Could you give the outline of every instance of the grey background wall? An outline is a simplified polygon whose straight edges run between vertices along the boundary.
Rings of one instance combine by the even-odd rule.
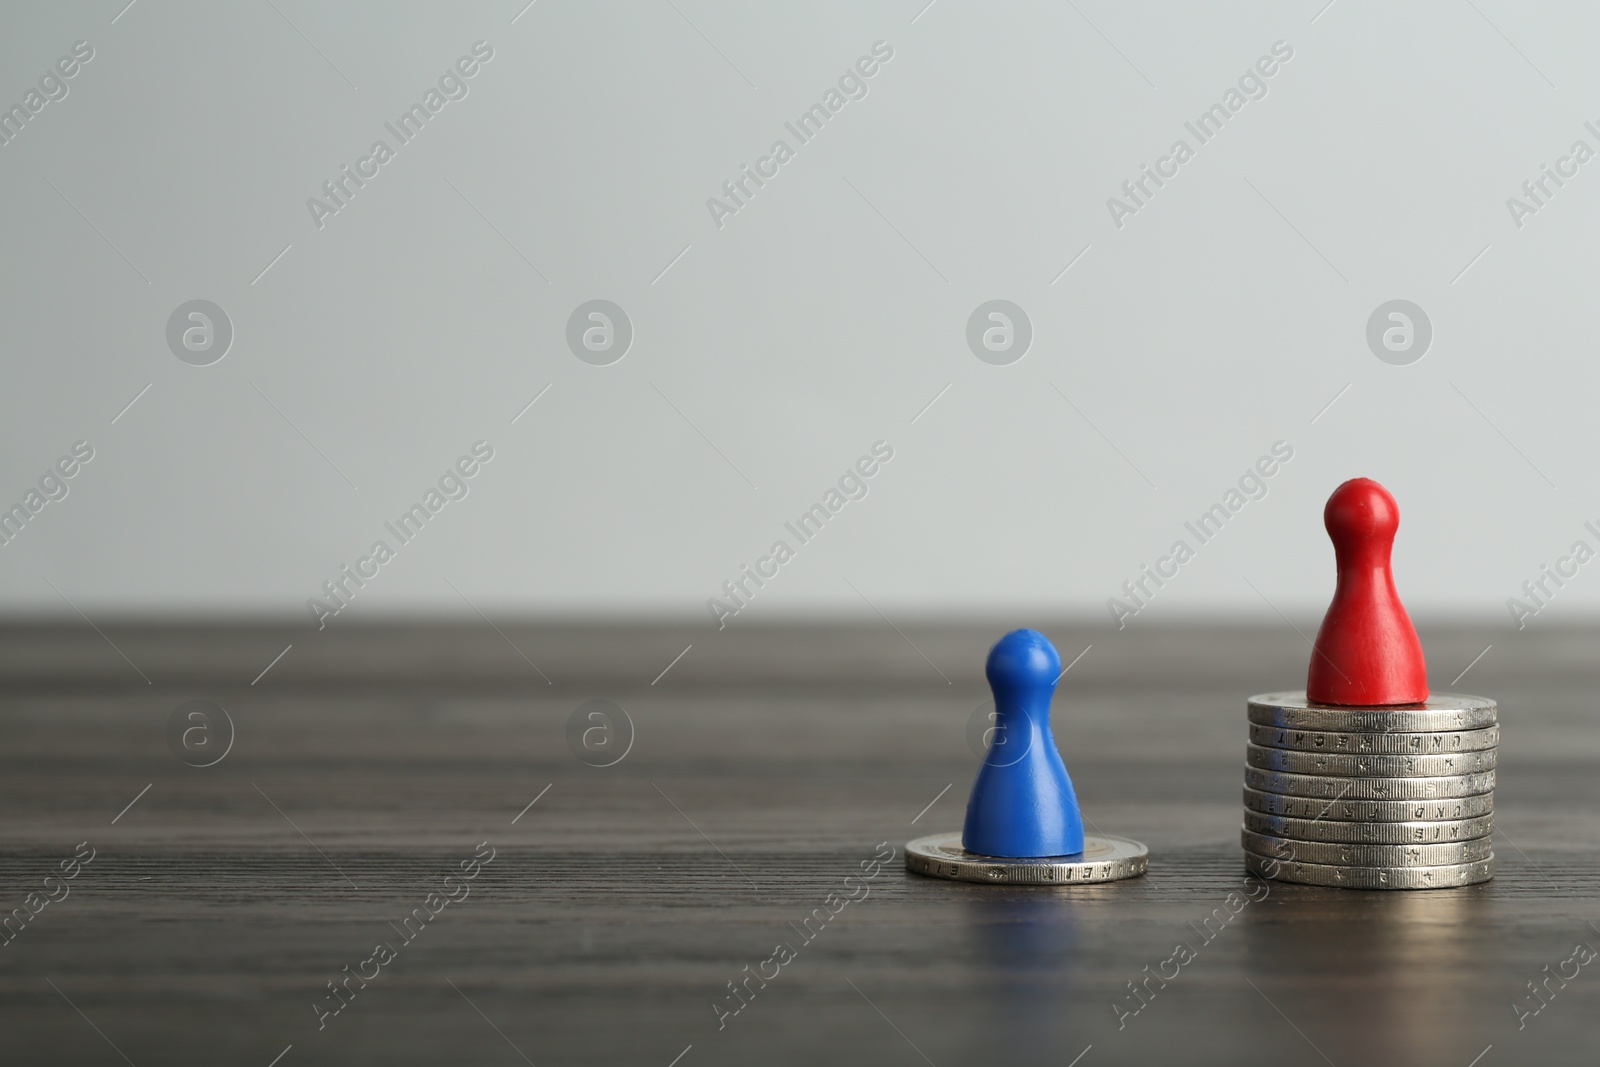
[[[1206,614],[1314,614],[1332,587],[1320,505],[1339,480],[1363,474],[1387,483],[1403,507],[1397,574],[1412,611],[1514,628],[1506,601],[1600,527],[1594,410],[1597,186],[1600,133],[1600,82],[1591,57],[1600,11],[1581,4],[1180,3],[723,2],[380,4],[108,2],[6,5],[0,46],[0,104],[23,106],[0,149],[0,296],[5,382],[0,504],[19,503],[79,440],[94,451],[0,550],[0,600],[10,616],[257,615],[311,619],[306,603],[346,565],[377,569],[329,626],[420,612],[497,616],[631,613],[712,624],[705,602],[783,538],[795,551],[729,626],[813,614],[1091,615],[1183,537],[1196,551],[1129,625]],[[785,530],[880,440],[894,453],[808,544]],[[408,544],[386,530],[480,440],[494,453]],[[1020,360],[1017,347],[980,359],[968,344],[968,317],[996,298],[1022,308],[1033,336]],[[1293,453],[1207,544],[1185,529],[1281,440]],[[568,318],[595,298],[623,309],[633,334],[623,358],[568,346]],[[1422,309],[1432,341],[1378,358],[1367,322],[1393,299]],[[1600,564],[1569,562],[1570,577],[1528,626],[1600,613]],[[370,174],[336,212],[307,206],[346,165]],[[210,300],[232,326],[225,355],[186,310]],[[721,188],[748,164],[772,175],[738,205]],[[784,124],[837,100],[822,130],[804,142]],[[420,102],[428,121],[404,143],[387,126]],[[1187,126],[1220,102],[1228,121],[1204,142]],[[1133,198],[1121,188],[1148,166],[1170,174]],[[93,57],[48,76],[81,40]],[[361,565],[380,538],[395,557]],[[1163,163],[1180,139],[1193,158]],[[780,139],[793,157],[763,164]],[[365,163],[381,138],[393,157]]]

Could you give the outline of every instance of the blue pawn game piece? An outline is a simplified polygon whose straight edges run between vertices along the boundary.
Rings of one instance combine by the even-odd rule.
[[[1061,671],[1060,657],[1045,635],[1030,629],[1017,629],[1003,636],[989,652],[985,671],[993,693],[996,712],[994,737],[969,795],[961,845],[967,852],[995,858],[1033,858],[1075,855],[1084,852],[1084,834],[1076,796],[1049,726],[1050,703]]]

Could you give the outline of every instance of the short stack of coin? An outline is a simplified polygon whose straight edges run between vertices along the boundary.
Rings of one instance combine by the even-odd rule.
[[[1390,709],[1312,705],[1301,692],[1265,694],[1249,700],[1242,840],[1248,870],[1264,878],[1315,885],[1366,889],[1418,889],[1456,887],[1484,882],[1493,877],[1492,811],[1498,736],[1496,702],[1481,697],[1436,693],[1423,703]]]

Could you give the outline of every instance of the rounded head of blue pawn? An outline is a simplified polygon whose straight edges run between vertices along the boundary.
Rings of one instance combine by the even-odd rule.
[[[986,665],[986,676],[997,698],[1005,694],[1020,696],[1040,693],[1051,694],[1061,671],[1061,660],[1052,643],[1040,632],[1027,628],[1011,631],[998,640],[989,652]]]

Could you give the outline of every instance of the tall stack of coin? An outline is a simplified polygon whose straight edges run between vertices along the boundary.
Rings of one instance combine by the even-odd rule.
[[[1434,693],[1424,703],[1393,708],[1346,707],[1312,704],[1302,692],[1257,695],[1248,702],[1249,736],[1246,759],[1242,839],[1247,869],[1264,878],[1323,886],[1376,889],[1425,889],[1463,886],[1486,881],[1493,877],[1492,814],[1498,735],[1496,702],[1481,697]]]

